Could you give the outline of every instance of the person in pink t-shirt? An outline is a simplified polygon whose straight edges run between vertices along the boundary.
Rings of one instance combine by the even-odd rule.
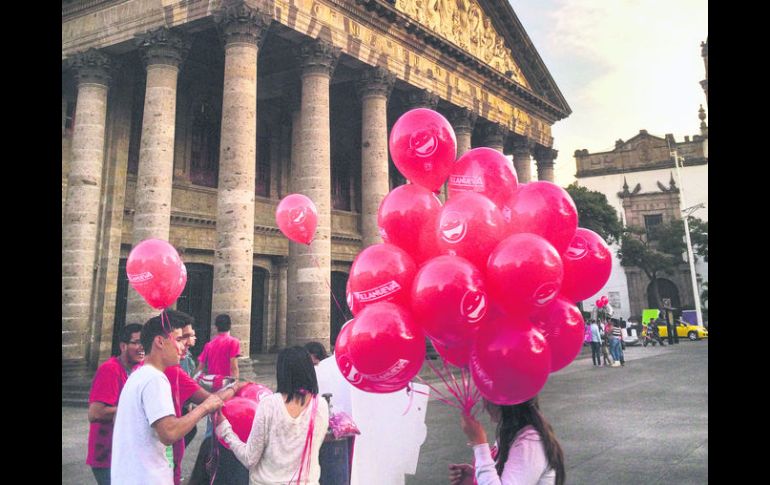
[[[143,360],[144,352],[140,339],[142,326],[137,323],[130,323],[121,330],[119,336],[120,355],[112,357],[99,366],[94,376],[89,397],[88,418],[89,422],[88,449],[86,463],[91,467],[96,480],[99,485],[110,485],[110,472],[114,418],[116,413],[119,396],[132,368]]]
[[[199,357],[199,362],[196,374],[201,371],[205,374],[221,375],[226,376],[239,377],[239,372],[237,359],[240,355],[240,343],[238,339],[230,335],[231,321],[230,316],[226,314],[220,314],[215,319],[215,325],[219,334],[213,340],[207,343]]]

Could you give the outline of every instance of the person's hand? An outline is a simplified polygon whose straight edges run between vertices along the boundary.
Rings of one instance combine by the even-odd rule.
[[[463,431],[468,438],[471,445],[475,445],[488,443],[485,431],[483,427],[473,416],[463,415],[462,417],[461,426]]]
[[[236,393],[240,391],[239,390],[251,383],[250,381],[236,381],[233,387],[233,388]]]
[[[473,483],[474,468],[468,464],[449,464],[449,477],[450,485],[472,485]]]
[[[210,394],[201,404],[207,414],[211,413],[220,409],[224,404],[221,398],[215,394]]]

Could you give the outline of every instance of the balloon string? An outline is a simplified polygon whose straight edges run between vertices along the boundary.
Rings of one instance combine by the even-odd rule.
[[[461,400],[456,391],[452,387],[449,383],[447,379],[441,372],[437,370],[429,360],[426,360],[429,366],[434,373],[436,375],[441,378],[447,388],[448,392],[449,392],[460,402]]]
[[[219,450],[216,445],[217,441],[216,433],[217,421],[217,414],[214,414],[208,418],[212,421],[211,450],[210,455],[206,465],[211,476],[210,481],[210,485],[213,485],[217,474],[219,457]]]
[[[445,395],[442,391],[435,387],[418,375],[416,377],[425,385],[427,386],[436,393],[436,395],[440,397],[445,399],[449,399],[449,397]],[[421,391],[414,390],[414,392],[419,392]]]
[[[436,396],[434,398],[443,403],[451,407],[461,410],[461,407],[456,403],[448,399]],[[421,394],[430,397],[430,394],[423,391],[415,390],[417,389],[412,389],[412,392]],[[435,388],[426,382],[422,382],[426,385],[440,395],[440,392]]]
[[[413,392],[414,390],[410,388],[410,383],[407,383],[406,390],[409,397],[409,401],[407,406],[401,416],[405,416],[411,408],[413,401],[414,396]]]
[[[312,254],[311,257],[319,270],[323,276],[324,282],[325,282],[336,305],[343,317],[346,321],[351,319],[354,317],[349,312],[345,312],[341,306],[334,293],[329,282],[324,273],[317,258]]]

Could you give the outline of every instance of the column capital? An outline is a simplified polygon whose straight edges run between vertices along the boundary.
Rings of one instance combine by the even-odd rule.
[[[161,27],[136,36],[135,45],[141,49],[142,59],[146,69],[149,65],[160,64],[166,64],[174,67],[178,67],[184,59],[189,51],[191,43],[187,35],[176,30],[172,30],[165,27]]]
[[[532,138],[519,136],[514,138],[512,145],[512,151],[515,157],[516,153],[525,153],[530,156],[535,147],[536,143]]]
[[[361,73],[360,78],[356,85],[358,93],[361,98],[368,96],[380,96],[389,97],[394,86],[396,77],[386,69],[381,67],[365,68]]]
[[[482,143],[487,146],[504,146],[510,131],[507,127],[498,123],[488,122],[482,127]]]
[[[74,70],[74,75],[78,84],[87,83],[94,83],[109,86],[115,66],[114,58],[94,48],[77,53],[68,60],[69,67]]]
[[[539,163],[552,163],[556,159],[558,155],[558,151],[550,147],[540,146],[542,145],[536,145],[532,153],[535,160]]]
[[[317,39],[310,39],[301,43],[296,49],[296,54],[299,59],[303,75],[310,73],[320,73],[325,74],[331,77],[339,59],[341,52],[341,48],[335,47],[330,43]]]
[[[455,107],[450,110],[447,117],[455,132],[462,131],[472,133],[474,127],[479,116],[474,112],[466,108],[460,107]]]
[[[437,108],[439,100],[439,96],[424,89],[416,89],[407,92],[407,99],[406,104],[409,109],[422,108],[426,108],[434,110]]]
[[[268,30],[273,20],[271,15],[260,11],[248,5],[242,0],[226,1],[213,17],[219,27],[221,35],[225,45],[233,43],[244,43],[253,44],[260,48],[266,39]]]

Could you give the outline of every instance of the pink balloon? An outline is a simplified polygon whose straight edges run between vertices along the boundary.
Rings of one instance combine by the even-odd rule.
[[[417,271],[417,267],[412,259],[405,251],[394,245],[385,243],[370,245],[356,256],[352,264],[348,281],[353,298],[353,306],[349,304],[354,315],[358,315],[358,310],[377,302],[390,301],[408,308],[412,282]]]
[[[471,351],[469,365],[474,383],[484,397],[494,403],[501,405],[511,405],[523,402],[535,396],[546,383],[551,368],[551,352],[548,343],[541,333],[532,326],[525,316],[511,316],[485,322],[478,331],[476,341]]]
[[[443,208],[437,225],[438,243],[442,253],[459,256],[468,260],[483,272],[490,253],[505,235],[505,223],[502,215],[495,205],[485,196],[471,192],[466,192],[458,194],[447,201]]]
[[[567,366],[577,357],[582,348],[585,330],[585,323],[579,308],[567,300],[560,296],[548,305],[534,314],[531,319],[536,329],[540,331],[548,343],[551,351],[551,363],[550,372],[555,372]]]
[[[276,221],[279,228],[286,237],[295,242],[308,245],[312,242],[316,230],[318,217],[316,208],[313,202],[307,197],[301,194],[290,194],[282,199],[278,205],[276,211]]]
[[[394,244],[407,252],[418,265],[439,254],[437,243],[435,228],[442,206],[440,200],[429,190],[415,184],[405,184],[393,189],[383,198],[378,211],[378,226],[384,242]]]
[[[453,164],[449,177],[447,187],[449,198],[464,192],[475,192],[487,196],[500,210],[513,195],[517,187],[518,179],[510,161],[499,151],[486,147],[480,147],[469,150]]]
[[[469,340],[457,346],[449,347],[444,346],[432,339],[430,339],[432,345],[442,358],[448,363],[462,369],[467,369],[473,342],[475,338],[475,331],[473,337]]]
[[[487,311],[488,298],[482,273],[471,263],[463,258],[455,256],[439,256],[428,261],[419,270],[413,281],[411,296],[411,306],[414,317],[428,336],[434,341],[445,347],[453,347],[471,341],[475,331],[484,319]]]
[[[390,153],[396,167],[410,181],[432,191],[439,189],[445,182],[456,157],[456,136],[450,123],[440,114],[432,110],[423,108],[417,108],[407,112],[398,119],[392,128],[389,140]]]
[[[380,302],[366,307],[348,324],[341,329],[335,345],[335,359],[342,374],[351,384],[360,389],[369,392],[381,393],[394,392],[403,388],[420,370],[425,357],[425,336],[408,311],[394,303]]]
[[[528,233],[512,234],[502,241],[489,256],[487,267],[487,283],[491,297],[510,313],[528,315],[536,309],[544,307],[554,299],[559,292],[563,278],[563,267],[558,253],[550,243],[538,235]]]
[[[601,298],[595,301],[595,305],[599,308],[601,308],[603,306],[603,302],[602,302]]]
[[[602,306],[606,306],[609,302],[608,298],[606,295],[601,297],[602,305]]]
[[[604,240],[596,233],[588,229],[578,228],[568,248],[561,255],[564,268],[564,278],[561,291],[562,296],[574,302],[582,301],[597,293],[606,283],[609,279],[612,267],[612,261],[610,249]]]
[[[246,442],[251,431],[252,426],[258,403],[254,400],[242,397],[234,397],[224,402],[222,409],[222,413],[229,423],[234,431],[241,441]],[[228,449],[231,448],[217,435],[219,442]]]
[[[578,218],[576,206],[567,192],[559,186],[547,181],[537,181],[521,186],[508,201],[503,211],[510,210],[509,234],[520,233],[531,233],[540,235],[550,242],[556,249],[558,253],[564,252],[570,244],[578,225]]]
[[[156,309],[165,309],[173,304],[184,289],[187,279],[187,271],[178,253],[173,246],[166,241],[158,239],[147,239],[136,245],[131,251],[127,260],[126,267],[127,276],[130,284],[144,299],[150,306]]]
[[[271,389],[264,385],[257,383],[252,383],[247,384],[240,389],[236,394],[237,397],[241,397],[245,398],[250,399],[259,403],[261,399],[273,393]]]
[[[355,316],[362,308],[362,307],[355,297],[351,289],[350,284],[350,279],[348,279],[346,285],[346,301],[351,313]]]

